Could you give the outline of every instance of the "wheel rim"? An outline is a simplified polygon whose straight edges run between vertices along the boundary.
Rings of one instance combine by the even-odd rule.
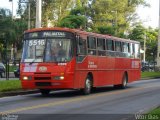
[[[91,88],[91,82],[87,77],[86,84],[86,91],[89,92],[90,92]]]
[[[123,81],[123,86],[126,87],[127,86],[127,82],[126,75]]]

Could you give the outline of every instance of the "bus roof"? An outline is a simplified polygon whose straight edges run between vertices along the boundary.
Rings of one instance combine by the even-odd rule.
[[[74,33],[81,34],[88,36],[88,35],[91,36],[99,37],[104,38],[112,39],[118,41],[132,42],[137,43],[139,44],[140,42],[133,40],[128,39],[120,38],[105,34],[94,33],[92,32],[87,32],[83,30],[79,29],[71,29],[69,28],[55,27],[46,28],[48,27],[44,28],[36,28],[28,30],[27,29],[24,33],[36,32],[45,31],[50,31],[54,30],[61,31],[70,32]]]

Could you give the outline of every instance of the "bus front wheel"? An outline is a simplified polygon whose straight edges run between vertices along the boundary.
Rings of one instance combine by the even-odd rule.
[[[92,86],[92,82],[90,78],[91,77],[87,77],[85,81],[85,85],[82,92],[83,92],[83,94],[87,95],[91,93]]]
[[[48,95],[49,95],[50,91],[49,89],[40,89],[40,93],[45,96]]]

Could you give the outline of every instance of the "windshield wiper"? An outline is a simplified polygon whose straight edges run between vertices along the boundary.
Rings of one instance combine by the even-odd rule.
[[[35,58],[33,61],[28,64],[31,65],[37,60]]]

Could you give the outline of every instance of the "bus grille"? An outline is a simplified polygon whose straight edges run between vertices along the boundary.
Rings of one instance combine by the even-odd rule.
[[[51,83],[49,82],[36,82],[35,85],[38,86],[51,86]]]
[[[34,77],[35,80],[51,80],[51,77]]]

